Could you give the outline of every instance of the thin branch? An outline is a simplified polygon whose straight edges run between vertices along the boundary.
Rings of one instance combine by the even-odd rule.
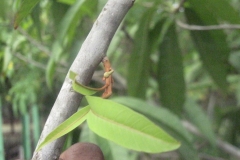
[[[71,66],[69,70],[70,70],[78,74],[77,79],[78,82],[86,86],[90,81],[94,71],[99,64],[106,55],[106,52],[113,37],[116,31],[124,17],[132,6],[135,0],[108,0],[102,11],[97,19],[94,24],[89,34],[83,44],[77,56]],[[71,90],[71,81],[67,74],[59,94],[53,106],[49,116],[46,122],[40,138],[38,144],[39,145],[51,131],[77,111],[83,96]],[[54,160],[58,159],[65,141],[66,137],[64,136],[45,146],[39,152],[35,151],[32,160]]]
[[[27,63],[33,64],[32,65],[44,70],[46,70],[46,66],[42,64],[31,59],[27,58],[21,54],[19,53],[15,53],[14,56],[15,56],[21,60]]]
[[[202,160],[227,160],[219,157],[215,157],[205,154],[201,154],[198,156],[200,156]]]
[[[131,42],[132,44],[134,41],[130,34],[127,32],[126,27],[125,25],[122,25],[121,29],[125,35],[127,39],[129,39]]]
[[[15,53],[14,56],[23,61],[27,63],[29,63],[38,68],[45,70],[47,69],[47,65],[46,67],[45,65],[31,59],[27,58],[21,54],[19,53]],[[66,70],[59,68],[57,68],[56,71],[60,73],[66,73]]]
[[[223,141],[218,138],[217,141],[217,147],[224,151],[225,152],[237,158],[238,159],[240,159],[240,152],[239,148],[236,147],[228,143]],[[196,127],[189,122],[185,121],[182,122],[184,127],[189,131],[194,134],[200,137],[204,137],[203,136]]]
[[[33,45],[37,47],[37,48],[48,56],[50,57],[51,55],[51,51],[40,42],[39,42],[33,38],[24,30],[20,27],[19,26],[17,30],[24,36],[25,36],[26,39]],[[57,62],[64,67],[68,67],[68,66],[67,64],[62,62]]]
[[[184,29],[191,30],[216,30],[231,29],[240,29],[240,24],[227,24],[213,25],[205,26],[195,25],[191,25],[181,22],[183,21],[177,20],[176,22],[178,26]]]
[[[217,141],[217,146],[221,149],[227,153],[229,153],[229,154],[234,156],[238,159],[240,159],[240,152],[239,148],[236,147],[230,144],[219,139]]]
[[[28,41],[33,45],[35,46],[41,51],[45,53],[49,56],[51,55],[51,51],[42,44],[33,38],[25,31],[20,27],[19,26],[17,30],[18,30],[21,34],[25,36]]]

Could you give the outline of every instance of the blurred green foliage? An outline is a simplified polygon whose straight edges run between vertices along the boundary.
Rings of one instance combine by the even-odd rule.
[[[240,2],[236,0],[184,0],[171,0],[167,1],[159,0],[137,0],[125,18],[112,41],[107,54],[112,63],[114,70],[114,98],[146,116],[165,129],[183,144],[177,152],[178,159],[191,160],[196,160],[206,157],[216,157],[231,160],[237,159],[233,154],[221,149],[215,141],[219,138],[234,146],[240,146],[240,115],[240,64],[240,32],[236,29],[204,30],[203,26],[229,24],[240,24]],[[3,116],[3,135],[0,140],[5,140],[5,159],[16,158],[9,157],[10,153],[9,137],[16,132],[24,133],[23,137],[32,136],[32,131],[30,125],[34,126],[34,145],[39,134],[39,123],[43,124],[51,108],[60,89],[69,68],[90,29],[107,0],[51,0],[31,1],[24,10],[24,14],[19,11],[23,3],[27,4],[28,0],[0,0],[0,98],[2,102],[1,112]],[[157,159],[162,156],[137,153],[124,149],[95,135],[85,125],[83,128],[74,130],[68,137],[66,147],[77,141],[89,141],[99,144],[108,160],[116,160],[124,154],[124,159],[134,160],[139,159]],[[191,132],[182,125],[182,121],[189,122],[195,126],[203,136]],[[24,146],[25,159],[35,146],[28,147],[30,142],[23,139],[18,145]],[[4,128],[10,124],[16,126],[20,121],[24,127],[24,131],[18,131],[15,126],[12,132]],[[98,85],[102,76],[94,76],[91,85]],[[201,30],[191,30],[190,25],[198,25]],[[95,73],[102,73],[100,66]],[[14,31],[14,24],[19,28]],[[189,24],[184,27],[180,24]],[[118,99],[117,96],[125,96]]]

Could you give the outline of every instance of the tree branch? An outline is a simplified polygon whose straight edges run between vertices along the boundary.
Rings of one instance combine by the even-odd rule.
[[[178,26],[184,29],[191,30],[215,30],[230,29],[240,29],[240,25],[238,24],[227,24],[213,25],[205,26],[195,25],[191,25],[184,23],[179,20],[176,21],[176,22]]]
[[[89,34],[83,44],[81,48],[70,69],[72,71],[78,74],[77,80],[81,83],[85,85],[89,82],[95,69],[99,64],[103,58],[104,58],[109,45],[116,31],[122,20],[134,2],[134,0],[109,0],[105,6],[97,19],[94,24]],[[75,92],[71,92],[71,82],[67,75],[64,82],[62,87],[53,107],[47,120],[38,143],[42,142],[47,135],[55,128],[65,120],[71,116],[75,112],[76,112],[83,96]],[[65,140],[65,136],[64,136],[49,144],[39,151],[34,153],[33,160],[55,160],[58,158]]]
[[[240,159],[240,150],[236,147],[228,143],[223,141],[218,138],[217,140],[217,144],[218,148],[219,148],[225,152],[237,158],[238,159]],[[189,131],[194,134],[200,137],[204,137],[203,136],[198,130],[195,126],[190,123],[186,121],[184,121],[182,122],[184,127]]]

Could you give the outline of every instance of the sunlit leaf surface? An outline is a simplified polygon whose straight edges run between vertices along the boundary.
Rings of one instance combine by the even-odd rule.
[[[122,105],[109,100],[104,99],[100,98],[87,96],[87,100],[92,109],[89,113],[87,122],[91,130],[103,137],[123,146],[127,148],[139,151],[154,153],[164,152],[176,149],[181,145],[174,139],[164,131],[152,122],[142,115],[137,113],[130,109]]]

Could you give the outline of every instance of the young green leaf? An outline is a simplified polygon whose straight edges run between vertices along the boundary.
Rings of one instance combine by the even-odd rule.
[[[96,92],[101,90],[101,88],[92,88],[81,84],[77,82],[75,78],[77,75],[75,72],[71,71],[69,73],[69,78],[73,81],[72,84],[72,88],[77,92],[83,95],[92,95],[96,93]]]
[[[47,144],[60,137],[68,133],[85,121],[89,112],[90,108],[91,107],[87,106],[78,111],[65,121],[62,123],[50,133],[49,133],[41,144],[37,147],[37,151],[39,150]]]
[[[89,128],[97,134],[127,148],[139,151],[147,152],[151,153],[164,152],[176,149],[180,146],[180,143],[178,142],[164,131],[148,119],[142,115],[122,105],[109,100],[104,99],[96,97],[86,96],[88,102],[91,109],[89,113],[87,123],[88,121]]]
[[[72,86],[73,89],[77,92],[83,95],[87,95],[87,96],[95,94],[98,90],[95,88],[88,87],[81,84],[77,82],[75,81],[77,80],[74,80]]]

